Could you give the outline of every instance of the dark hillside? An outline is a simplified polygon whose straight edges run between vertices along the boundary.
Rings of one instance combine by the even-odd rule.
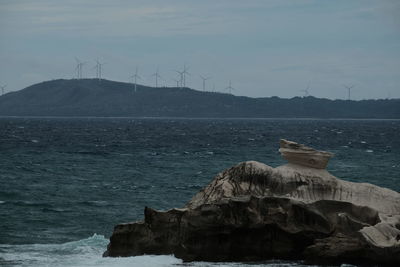
[[[105,80],[98,81],[97,79],[65,80],[61,79],[39,83],[16,92],[9,93],[0,97],[0,115],[5,116],[124,116],[147,117],[237,117],[318,118],[400,118],[400,99],[384,100],[370,100],[354,101],[321,99],[313,97],[296,97],[289,99],[284,99],[276,97],[260,98],[241,97],[222,93],[202,92],[187,88],[156,88],[138,85],[135,93],[132,84]]]

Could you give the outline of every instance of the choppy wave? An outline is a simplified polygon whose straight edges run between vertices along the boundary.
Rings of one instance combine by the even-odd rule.
[[[172,256],[154,256],[148,255],[144,256],[121,258],[103,258],[102,254],[106,249],[108,241],[104,236],[95,234],[93,236],[82,240],[60,244],[40,244],[18,245],[0,245],[0,266],[22,266],[20,267],[43,266],[53,267],[60,266],[72,266],[76,267],[85,266],[97,266],[95,267],[108,266],[110,267],[115,266],[139,266],[153,266],[155,267],[181,265],[182,261]]]
[[[400,153],[400,121],[290,120],[228,120],[140,119],[42,119],[2,118],[0,122],[0,170],[0,242],[14,245],[0,245],[0,266],[182,266],[244,266],[238,263],[221,264],[203,263],[184,263],[172,256],[148,256],[119,259],[105,259],[101,257],[108,242],[103,236],[97,235],[82,240],[94,232],[107,235],[111,234],[114,224],[143,219],[143,207],[148,206],[157,209],[166,209],[182,206],[220,171],[244,160],[256,160],[272,166],[278,166],[285,163],[277,151],[279,138],[285,138],[335,153],[328,167],[329,171],[336,176],[350,181],[370,183],[400,191],[398,158]],[[260,266],[294,266],[293,262],[268,262]],[[24,243],[41,245],[15,245]],[[59,243],[79,239],[71,243]]]

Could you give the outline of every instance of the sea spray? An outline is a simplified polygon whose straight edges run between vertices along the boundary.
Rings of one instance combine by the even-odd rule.
[[[161,256],[145,255],[145,256],[121,258],[103,258],[102,255],[106,248],[108,241],[104,236],[95,234],[88,238],[76,241],[59,244],[40,244],[18,245],[0,245],[0,266],[19,266],[23,267],[44,266],[52,267],[61,266],[69,266],[73,267],[94,266],[98,267],[105,266],[111,267],[114,266],[122,267],[126,266],[133,267],[152,266],[157,267],[178,265],[182,263],[182,261],[172,256],[165,255]]]

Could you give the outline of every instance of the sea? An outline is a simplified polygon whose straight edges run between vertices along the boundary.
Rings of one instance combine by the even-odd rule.
[[[115,224],[142,220],[145,205],[160,210],[184,206],[194,194],[209,183],[217,173],[240,162],[251,160],[259,161],[274,167],[285,164],[278,151],[281,137],[334,153],[328,167],[332,174],[345,180],[370,183],[400,192],[400,120],[328,120],[306,119],[219,119],[139,118],[38,118],[1,117],[0,122],[0,266],[234,266],[307,266],[303,263],[274,260],[262,262],[242,263],[219,263],[199,262],[185,263],[171,255],[156,256],[152,255],[122,258],[103,258],[101,254],[105,251]]]

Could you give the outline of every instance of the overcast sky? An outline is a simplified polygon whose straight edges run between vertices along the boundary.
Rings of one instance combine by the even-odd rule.
[[[295,0],[291,1],[281,0],[174,0],[144,1],[120,0],[67,0],[0,0],[0,84],[7,84],[7,90],[18,90],[41,81],[60,78],[73,78],[75,74],[75,57],[87,62],[83,69],[83,77],[95,77],[94,60],[98,58],[106,63],[103,69],[103,78],[126,82],[138,66],[142,84],[154,85],[155,81],[151,76],[158,67],[162,78],[160,84],[170,86],[177,85],[173,80],[178,75],[172,70],[181,69],[185,62],[189,67],[188,86],[195,89],[202,89],[202,82],[199,75],[212,77],[206,84],[208,90],[224,91],[231,79],[235,94],[256,97],[266,97],[270,96],[291,97],[305,94],[301,91],[310,86],[309,93],[314,96],[334,99],[347,98],[347,92],[343,85],[355,85],[352,94],[352,99],[387,98],[400,98],[400,0]]]

